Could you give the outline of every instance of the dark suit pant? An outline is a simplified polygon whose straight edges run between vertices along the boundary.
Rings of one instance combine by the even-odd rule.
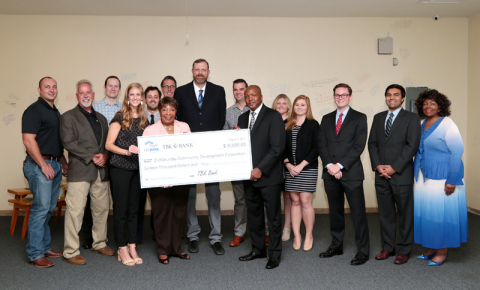
[[[413,185],[395,185],[386,180],[375,183],[380,219],[381,231],[382,249],[391,252],[396,250],[398,254],[408,255],[412,249],[414,238],[413,211]],[[397,229],[397,221],[395,204],[398,212],[398,238],[396,237]]]
[[[184,252],[182,249],[181,244],[185,226],[190,185],[185,186],[175,186],[171,188],[153,188],[149,189],[152,206],[152,213],[154,224],[154,229],[157,245],[157,255],[170,255],[179,256]]]
[[[282,245],[281,237],[282,233],[281,212],[281,201],[280,197],[281,193],[281,184],[262,187],[254,187],[251,181],[244,181],[245,196],[247,207],[247,214],[248,224],[250,228],[250,234],[252,242],[252,251],[258,254],[266,254],[265,237],[265,223],[264,214],[266,211],[269,231],[268,257],[281,259]]]
[[[345,195],[346,197],[350,208],[355,230],[355,241],[358,251],[360,251],[367,256],[369,255],[370,244],[369,241],[369,234],[367,218],[365,206],[365,202],[363,186],[363,180],[355,181],[346,181],[334,179],[324,180],[325,190],[328,198],[330,217],[330,229],[332,237],[330,248],[335,249],[343,249],[343,241],[345,229],[345,220],[344,213]]]
[[[137,233],[136,242],[138,243],[142,241],[143,239],[143,230],[144,222],[145,208],[147,197],[147,189],[141,189],[141,192],[139,200],[139,205],[137,219]],[[150,217],[150,226],[153,232],[153,214],[151,214]]]
[[[111,166],[110,167],[110,171],[112,187],[112,194],[114,206],[113,208],[114,214],[114,234],[117,247],[122,247],[127,245],[127,243],[136,243],[137,223],[138,206],[139,202],[141,188],[140,187],[140,175],[138,170],[127,170]]]

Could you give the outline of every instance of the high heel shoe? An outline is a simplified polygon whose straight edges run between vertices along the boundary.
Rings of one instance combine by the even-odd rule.
[[[293,249],[296,251],[300,250],[301,246],[301,241],[300,243],[297,247],[295,244],[295,240],[294,238]]]
[[[133,257],[130,253],[130,249],[133,248],[136,252],[136,244],[128,244],[129,248],[129,253],[136,265],[137,264],[143,264],[143,259],[139,258],[141,257],[133,258]],[[138,254],[137,255],[138,257]]]
[[[159,257],[159,261],[160,263],[165,265],[169,264],[169,258],[168,255],[166,259],[162,259],[160,256],[162,255],[157,256]]]
[[[291,229],[290,227],[284,227],[283,230],[282,237],[282,241],[288,241],[290,239],[290,235]]]
[[[423,255],[423,254],[419,256],[415,257],[418,259],[425,260],[430,260],[435,256],[436,252],[435,250],[431,255]]]
[[[125,247],[120,247],[117,253],[118,255],[118,261],[122,262],[124,265],[129,266],[133,266],[135,265],[135,261],[132,259],[127,260],[123,261],[120,255],[120,249],[124,248],[128,253],[128,251],[125,245]]]
[[[441,266],[445,261],[448,256],[449,253],[447,251],[447,253],[444,260],[442,262],[438,262],[430,261],[428,264],[428,266]]]
[[[305,245],[305,241],[304,243],[304,247],[303,250],[306,252],[310,251],[313,247],[313,237],[312,239],[312,243],[310,247],[306,247]]]

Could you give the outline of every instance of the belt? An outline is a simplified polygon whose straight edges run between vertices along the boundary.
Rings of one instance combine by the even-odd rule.
[[[42,156],[45,160],[56,161],[60,161],[61,157],[54,157],[50,155],[42,155]]]

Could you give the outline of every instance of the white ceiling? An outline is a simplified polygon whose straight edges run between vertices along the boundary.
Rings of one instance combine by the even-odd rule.
[[[468,17],[480,12],[480,0],[468,0],[459,4],[420,4],[418,0],[284,0],[151,0],[0,0],[0,14],[15,15],[94,15],[117,16],[186,16],[186,2],[188,1],[188,16],[219,16],[230,17],[241,16],[264,17],[432,17],[436,15],[443,17]]]

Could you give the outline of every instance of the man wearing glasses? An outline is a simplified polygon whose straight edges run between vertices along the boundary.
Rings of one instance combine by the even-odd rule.
[[[166,97],[173,97],[176,87],[176,81],[173,76],[167,75],[161,82],[161,90],[165,98]]]
[[[351,262],[353,266],[364,264],[369,258],[369,233],[367,221],[363,186],[364,174],[360,156],[364,150],[367,138],[367,116],[351,108],[348,103],[352,100],[352,89],[348,84],[341,83],[334,86],[334,101],[338,109],[322,117],[318,138],[318,151],[323,164],[323,172],[322,177],[328,199],[330,214],[330,230],[332,237],[332,241],[328,249],[320,254],[321,259],[343,254],[343,240],[345,229],[344,206],[346,195],[350,208],[355,229],[355,240],[357,248],[357,254]]]

